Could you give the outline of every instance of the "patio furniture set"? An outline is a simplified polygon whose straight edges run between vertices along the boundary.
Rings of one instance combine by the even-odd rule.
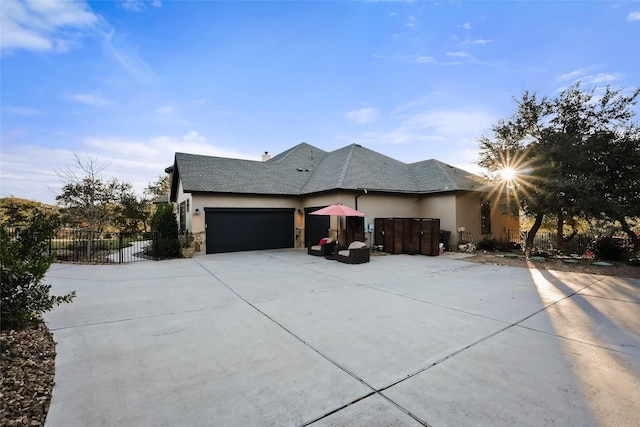
[[[312,245],[308,247],[308,255],[319,256],[345,263],[352,264],[358,264],[365,263],[370,261],[370,248],[368,248],[364,242],[359,241],[355,241],[344,247],[339,247],[334,239],[328,237],[320,240],[317,245]]]

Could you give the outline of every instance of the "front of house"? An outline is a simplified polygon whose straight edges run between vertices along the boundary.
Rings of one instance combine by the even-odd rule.
[[[194,233],[197,250],[209,253],[281,248],[302,248],[327,236],[337,237],[342,245],[354,240],[365,240],[370,247],[376,239],[375,218],[438,218],[440,229],[452,232],[448,245],[455,245],[459,236],[457,229],[464,227],[466,236],[471,236],[476,242],[487,236],[506,240],[509,231],[518,229],[518,218],[502,214],[477,176],[433,159],[411,164],[407,164],[355,144],[330,152],[302,143],[271,158],[265,154],[263,162],[176,153],[174,164],[166,170],[171,174],[170,202],[175,203],[180,230]],[[365,219],[317,216],[310,213],[333,203],[341,203],[367,214]]]

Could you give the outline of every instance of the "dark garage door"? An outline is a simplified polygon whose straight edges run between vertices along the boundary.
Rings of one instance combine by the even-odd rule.
[[[325,206],[321,207],[305,208],[305,246],[307,247],[313,244],[317,244],[322,238],[328,237],[328,231],[330,227],[330,216],[316,215],[309,214]]]
[[[206,254],[240,251],[285,248],[294,248],[294,209],[230,208],[205,208],[206,234]]]

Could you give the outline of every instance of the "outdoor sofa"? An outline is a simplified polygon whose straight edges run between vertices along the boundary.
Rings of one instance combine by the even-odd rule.
[[[333,254],[336,246],[336,242],[331,238],[327,237],[322,239],[316,244],[308,247],[308,254],[316,256],[327,256]]]
[[[347,247],[339,247],[334,255],[334,259],[340,262],[352,264],[356,264],[365,263],[370,261],[370,248],[368,248],[364,242],[358,241],[354,241]]]

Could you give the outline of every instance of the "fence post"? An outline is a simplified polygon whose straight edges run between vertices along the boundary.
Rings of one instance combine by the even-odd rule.
[[[154,256],[154,260],[157,261],[159,260],[159,244],[160,232],[156,231],[153,234],[153,238]]]
[[[122,264],[123,262],[123,232],[119,233],[119,251],[118,249],[119,255],[119,264]]]

